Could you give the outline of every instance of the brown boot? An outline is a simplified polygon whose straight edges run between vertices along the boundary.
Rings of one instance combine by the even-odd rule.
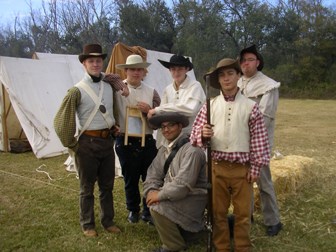
[[[93,229],[87,229],[89,230],[84,230],[83,232],[86,237],[97,237],[98,236],[97,232]]]
[[[107,232],[112,233],[120,233],[121,231],[117,226],[113,225],[114,226],[111,226],[105,229]]]

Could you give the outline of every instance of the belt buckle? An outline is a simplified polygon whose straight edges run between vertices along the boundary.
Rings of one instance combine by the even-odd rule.
[[[101,134],[100,134],[102,138],[107,138],[109,136],[110,132],[109,130],[105,130],[101,131]]]

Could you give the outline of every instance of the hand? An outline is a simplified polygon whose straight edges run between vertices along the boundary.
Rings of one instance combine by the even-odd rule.
[[[158,190],[152,190],[147,193],[146,202],[148,206],[159,204],[159,200],[158,196],[159,192]]]
[[[111,129],[112,136],[115,137],[120,135],[120,127],[117,125],[113,125]]]
[[[155,109],[150,109],[147,114],[147,118],[151,118],[155,113]]]
[[[121,89],[121,95],[127,97],[129,95],[129,91],[128,86],[125,86],[125,87]]]
[[[247,179],[248,183],[253,183],[258,181],[259,177],[259,176],[252,175],[250,171],[248,171],[247,175]]]
[[[205,138],[211,138],[214,134],[212,127],[215,125],[205,124],[202,129],[202,137]]]
[[[147,114],[150,109],[151,109],[150,105],[144,102],[138,102],[137,104],[137,108],[143,113]]]

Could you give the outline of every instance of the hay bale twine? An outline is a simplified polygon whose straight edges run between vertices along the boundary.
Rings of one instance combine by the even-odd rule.
[[[272,158],[270,163],[272,178],[277,197],[282,196],[288,193],[295,193],[298,188],[302,185],[309,182],[311,178],[313,178],[316,171],[312,167],[315,161],[313,158],[295,155],[290,155],[286,156],[281,156],[277,158]],[[260,199],[258,187],[254,183],[254,192],[255,208],[260,210]]]

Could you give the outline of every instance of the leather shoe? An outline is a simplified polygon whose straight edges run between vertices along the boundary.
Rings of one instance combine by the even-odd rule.
[[[154,225],[154,223],[151,215],[149,214],[142,214],[141,217],[141,219],[145,222],[150,225]]]
[[[137,212],[130,211],[128,217],[128,221],[131,223],[137,223],[139,220],[139,213]]]
[[[268,236],[275,236],[279,233],[283,226],[281,222],[280,222],[277,224],[272,226],[268,226],[267,228],[267,232],[266,232]]]
[[[83,234],[87,237],[97,237],[98,236],[97,232],[93,229],[86,229],[88,230],[83,230]]]
[[[111,226],[107,228],[105,228],[106,231],[110,233],[120,233],[121,231],[117,226],[113,225],[114,226]]]

